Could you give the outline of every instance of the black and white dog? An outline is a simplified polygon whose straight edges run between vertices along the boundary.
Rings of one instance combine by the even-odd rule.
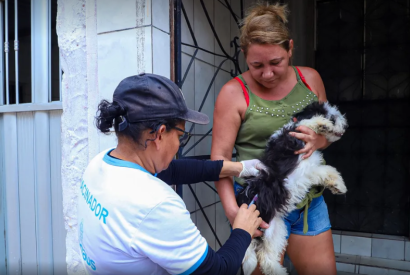
[[[323,165],[323,156],[319,151],[315,151],[309,158],[302,160],[302,155],[295,155],[294,152],[304,148],[304,142],[290,135],[289,132],[296,132],[297,127],[303,125],[324,136],[331,142],[339,140],[347,128],[347,121],[337,108],[327,103],[320,103],[314,102],[307,106],[293,117],[291,121],[273,134],[268,141],[261,161],[266,167],[258,177],[247,179],[247,186],[237,197],[238,206],[244,203],[249,204],[257,193],[258,197],[255,203],[262,219],[270,224],[261,239],[253,239],[245,255],[243,262],[243,269],[245,274],[251,274],[259,263],[264,275],[278,275],[287,274],[286,269],[280,264],[281,256],[285,250],[287,243],[286,237],[287,231],[283,218],[289,213],[296,209],[296,205],[302,201],[312,186],[320,185],[330,189],[333,194],[345,194],[347,189],[341,176],[335,168],[328,165]]]

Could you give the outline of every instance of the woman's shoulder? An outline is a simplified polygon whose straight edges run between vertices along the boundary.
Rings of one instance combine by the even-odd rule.
[[[325,94],[324,85],[322,79],[320,75],[315,69],[308,67],[301,66],[297,66],[297,67],[300,71],[304,77],[306,82],[312,89],[312,90],[319,98],[322,101],[321,99],[326,98]]]
[[[297,66],[297,67],[305,78],[308,83],[310,81],[312,84],[316,82],[322,82],[322,78],[321,78],[319,73],[315,69],[308,67]]]
[[[221,93],[229,95],[243,93],[242,88],[240,83],[237,79],[233,78],[230,80],[222,86],[220,93],[221,95]]]
[[[310,80],[314,81],[318,81],[318,80],[322,81],[320,76],[319,74],[314,68],[301,66],[297,66],[297,67],[301,72],[307,81]]]
[[[244,92],[240,83],[237,79],[233,78],[223,85],[218,95],[216,104],[217,103],[218,105],[218,102],[223,104],[228,103],[231,105],[242,106],[240,105],[246,104],[245,98],[244,96]]]
[[[215,104],[214,115],[214,119],[224,117],[225,121],[227,118],[227,116],[231,118],[234,117],[236,118],[235,114],[239,114],[238,118],[239,120],[243,119],[245,113],[247,108],[247,102],[241,85],[239,81],[235,79],[231,79],[222,87],[217,97]]]

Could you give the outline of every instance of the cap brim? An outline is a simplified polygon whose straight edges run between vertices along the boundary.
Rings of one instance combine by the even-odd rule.
[[[204,125],[209,123],[209,118],[206,114],[202,113],[189,109],[188,110],[183,116],[180,117],[180,118],[185,120],[196,124],[200,124]]]

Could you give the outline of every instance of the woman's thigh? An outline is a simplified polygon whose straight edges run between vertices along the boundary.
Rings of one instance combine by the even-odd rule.
[[[322,196],[313,200],[308,212],[308,229],[307,234],[303,233],[303,211],[300,212],[299,219],[293,222],[288,228],[290,235],[288,241],[287,253],[296,269],[299,275],[336,275],[336,268],[333,243],[331,228],[327,206]],[[288,223],[289,219],[284,221]],[[291,216],[287,218],[293,218]]]
[[[327,231],[315,236],[307,236],[291,234],[288,241],[287,253],[289,256],[299,275],[336,275],[336,267],[333,243],[331,230]]]

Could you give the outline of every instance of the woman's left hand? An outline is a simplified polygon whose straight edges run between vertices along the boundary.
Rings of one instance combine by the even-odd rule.
[[[295,154],[300,154],[305,153],[305,155],[301,159],[305,159],[311,156],[313,152],[317,150],[318,149],[322,149],[326,148],[329,144],[327,140],[324,135],[317,134],[312,130],[309,128],[305,126],[300,126],[295,129],[301,133],[291,132],[289,134],[305,142],[305,147],[302,149],[295,152]]]
[[[257,177],[262,169],[265,170],[266,170],[266,168],[262,162],[258,159],[253,159],[249,160],[241,161],[241,162],[243,166],[242,170],[239,175],[238,177],[242,178],[251,177]]]

